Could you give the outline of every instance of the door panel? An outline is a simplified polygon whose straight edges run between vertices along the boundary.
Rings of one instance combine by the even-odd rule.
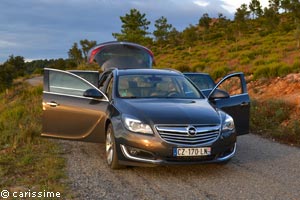
[[[249,126],[250,106],[250,100],[248,94],[241,94],[243,95],[231,96],[227,99],[222,99],[216,100],[216,106],[224,111],[233,117],[238,135],[241,135],[249,133]]]
[[[43,129],[42,136],[47,136],[51,137],[86,141],[99,142],[104,141],[105,130],[106,112],[108,104],[107,98],[101,99],[96,99],[85,97],[83,97],[83,92],[88,89],[95,88],[92,84],[81,78],[69,72],[50,69],[45,69],[45,77],[49,77],[44,80],[48,86],[44,88],[43,97]]]
[[[230,96],[229,98],[221,99],[216,99],[212,101],[216,106],[224,111],[233,117],[235,123],[237,134],[241,135],[249,133],[250,106],[250,99],[247,90],[246,82],[243,73],[236,73],[227,76],[221,80],[211,92],[208,97],[210,97],[216,89],[220,89],[224,90],[228,92]]]

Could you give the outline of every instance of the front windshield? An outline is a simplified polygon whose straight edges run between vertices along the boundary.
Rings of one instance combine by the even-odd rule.
[[[200,98],[204,98],[199,92],[184,76],[172,75],[147,75],[125,75],[119,76],[118,83],[117,95],[122,98],[182,98],[189,99]]]

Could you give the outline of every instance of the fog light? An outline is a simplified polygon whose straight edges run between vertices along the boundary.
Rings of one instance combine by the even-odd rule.
[[[136,157],[150,159],[154,159],[154,155],[150,152],[136,148],[132,147],[128,147],[127,145],[127,149],[130,155]]]
[[[129,148],[129,153],[132,155],[137,155],[138,153],[138,151],[134,148]]]

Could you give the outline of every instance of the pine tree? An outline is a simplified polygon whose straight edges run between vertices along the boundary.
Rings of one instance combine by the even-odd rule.
[[[254,16],[259,17],[261,16],[263,12],[262,7],[259,0],[251,0],[250,5],[249,3],[249,8],[252,14],[253,19],[256,17]]]
[[[162,17],[155,21],[155,25],[156,29],[153,33],[153,34],[155,37],[156,42],[159,44],[163,44],[167,41],[169,40],[169,36],[172,29],[172,25],[167,23],[167,18],[166,18],[162,16]]]
[[[121,16],[120,19],[123,24],[122,25],[121,33],[114,33],[112,34],[114,38],[115,38],[119,41],[126,41],[138,43],[142,44],[146,44],[149,43],[150,38],[146,36],[150,34],[148,31],[150,23],[151,22],[146,19],[146,14],[142,14],[136,9],[131,9],[129,14],[124,15],[126,16]]]
[[[291,0],[282,0],[281,3],[281,8],[285,10],[285,12],[287,12],[291,10]]]
[[[242,4],[237,10],[234,17],[234,20],[236,24],[236,28],[237,36],[240,37],[242,33],[247,31],[247,20],[249,19],[250,11],[249,12],[246,4]]]
[[[204,13],[200,19],[199,20],[199,26],[204,28],[204,33],[202,38],[203,42],[205,40],[205,36],[207,35],[209,31],[210,25],[212,19],[209,17],[208,13]]]
[[[82,62],[83,58],[82,55],[82,51],[78,48],[78,44],[76,43],[75,42],[70,50],[69,48],[68,54],[69,58],[75,62],[76,62],[77,66],[78,65]]]

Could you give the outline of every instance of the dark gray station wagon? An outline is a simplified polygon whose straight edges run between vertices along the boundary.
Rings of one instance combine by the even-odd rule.
[[[45,68],[44,73],[43,114],[43,127],[42,136],[93,142],[104,142],[108,166],[114,169],[129,165],[143,166],[165,164],[189,164],[227,161],[234,156],[236,149],[236,136],[248,133],[249,127],[249,111],[250,103],[245,81],[242,73],[231,74],[223,79],[212,88],[206,97],[192,81],[181,73],[173,70],[150,69],[153,62],[153,55],[150,50],[137,44],[122,42],[111,42],[102,44],[92,49],[89,55],[90,61],[96,60],[105,72],[100,73],[92,71],[67,71]],[[224,89],[230,90],[227,93]]]

